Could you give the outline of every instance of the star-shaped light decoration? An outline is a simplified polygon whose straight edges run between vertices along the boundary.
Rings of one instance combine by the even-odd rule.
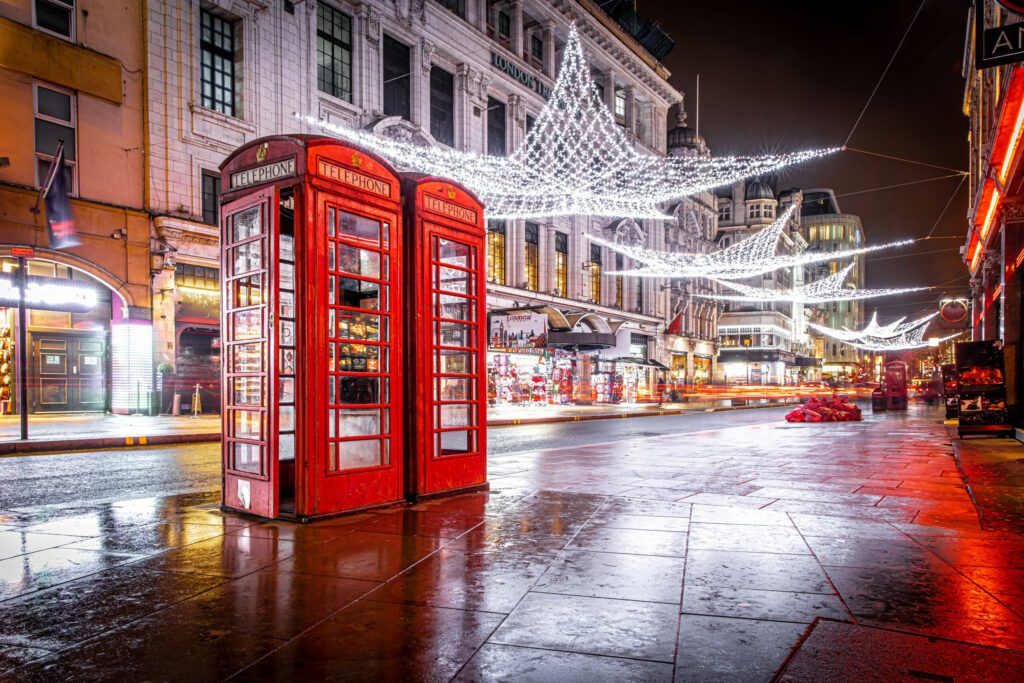
[[[859,349],[875,352],[909,350],[927,347],[957,337],[959,333],[937,339],[925,340],[924,335],[930,322],[937,314],[932,314],[911,322],[904,322],[903,318],[884,326],[877,324],[877,314],[873,314],[871,321],[860,331],[852,331],[847,328],[839,329],[808,323],[810,328]]]
[[[740,294],[699,294],[695,295],[704,298],[740,302],[788,302],[807,305],[841,301],[858,300],[906,293],[930,289],[926,287],[873,289],[854,289],[846,286],[846,280],[856,264],[852,263],[834,274],[811,283],[787,289],[760,288],[723,280],[715,279],[720,285],[738,292]]]
[[[702,158],[658,156],[635,142],[601,100],[590,73],[577,29],[572,23],[558,75],[549,99],[520,147],[508,156],[489,156],[382,137],[367,131],[335,125],[306,115],[298,118],[327,132],[370,149],[400,166],[458,181],[476,193],[485,205],[488,219],[509,219],[580,215],[632,218],[668,218],[661,205],[740,180],[768,174],[789,166],[839,151],[833,148],[763,156]]]

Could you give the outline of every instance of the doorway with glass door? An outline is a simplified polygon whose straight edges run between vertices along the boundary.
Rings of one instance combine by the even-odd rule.
[[[107,344],[106,335],[100,334],[79,335],[37,332],[30,332],[30,395],[31,411],[35,413],[61,413],[104,412],[107,407]]]

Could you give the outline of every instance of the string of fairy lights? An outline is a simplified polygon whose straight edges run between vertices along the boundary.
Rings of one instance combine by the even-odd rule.
[[[641,219],[668,219],[664,206],[696,194],[832,154],[840,147],[760,156],[657,156],[636,144],[603,102],[591,75],[575,23],[571,24],[557,78],[548,101],[520,146],[509,156],[491,156],[423,144],[296,114],[303,122],[371,150],[399,166],[449,178],[470,188],[485,204],[487,219],[526,219],[568,216],[590,216]],[[853,263],[827,278],[785,289],[771,289],[734,282],[783,269],[843,259],[913,243],[911,239],[844,250],[777,253],[779,240],[793,219],[795,206],[790,206],[771,224],[750,237],[705,255],[654,250],[586,234],[591,241],[630,258],[637,266],[608,274],[665,278],[707,278],[737,294],[700,294],[707,298],[740,302],[789,302],[795,306],[874,298],[921,291],[927,287],[859,289],[846,285]],[[863,331],[837,330],[811,324],[813,330],[865,350],[892,350],[924,346],[923,335],[929,319],[878,326],[875,317]]]

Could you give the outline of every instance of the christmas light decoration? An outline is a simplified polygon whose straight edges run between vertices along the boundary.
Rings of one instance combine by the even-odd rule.
[[[632,245],[622,244],[586,233],[588,239],[639,262],[642,267],[609,272],[610,275],[621,275],[670,278],[687,278],[700,277],[724,280],[744,279],[780,269],[845,258],[869,252],[910,244],[914,240],[905,240],[862,248],[828,252],[808,251],[797,254],[775,255],[777,241],[792,217],[796,206],[790,206],[770,225],[751,236],[716,252],[705,254],[692,254],[660,251]]]
[[[715,279],[719,284],[736,291],[741,294],[695,294],[699,297],[720,300],[743,302],[790,302],[794,304],[815,304],[842,301],[858,300],[913,292],[928,289],[928,287],[872,289],[855,289],[846,287],[846,279],[856,264],[852,263],[834,274],[811,283],[786,290],[754,287],[738,283]]]
[[[877,314],[873,314],[871,321],[860,331],[854,331],[847,328],[839,329],[808,323],[810,328],[859,349],[876,352],[907,350],[922,348],[955,338],[960,333],[932,340],[925,340],[924,335],[930,322],[938,313],[935,313],[911,322],[904,322],[903,318],[884,326],[877,324]]]
[[[691,195],[740,180],[772,173],[785,167],[833,153],[837,148],[752,157],[661,157],[637,144],[628,131],[619,125],[597,93],[575,24],[571,26],[559,73],[550,98],[520,147],[507,157],[489,156],[418,144],[409,140],[386,137],[304,116],[298,117],[308,124],[372,150],[400,166],[453,179],[474,191],[485,204],[488,218],[508,219],[579,215],[633,218],[670,218],[660,207]]]

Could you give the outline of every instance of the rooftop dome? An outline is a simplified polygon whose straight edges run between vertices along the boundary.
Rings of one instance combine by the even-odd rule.
[[[775,199],[775,195],[771,187],[764,181],[754,180],[746,184],[745,195],[745,200],[771,200]]]
[[[687,115],[685,111],[684,103],[680,100],[677,125],[667,131],[667,146],[669,151],[676,149],[698,149],[705,148],[706,144],[703,138],[698,134],[696,130],[686,125],[687,119]]]

